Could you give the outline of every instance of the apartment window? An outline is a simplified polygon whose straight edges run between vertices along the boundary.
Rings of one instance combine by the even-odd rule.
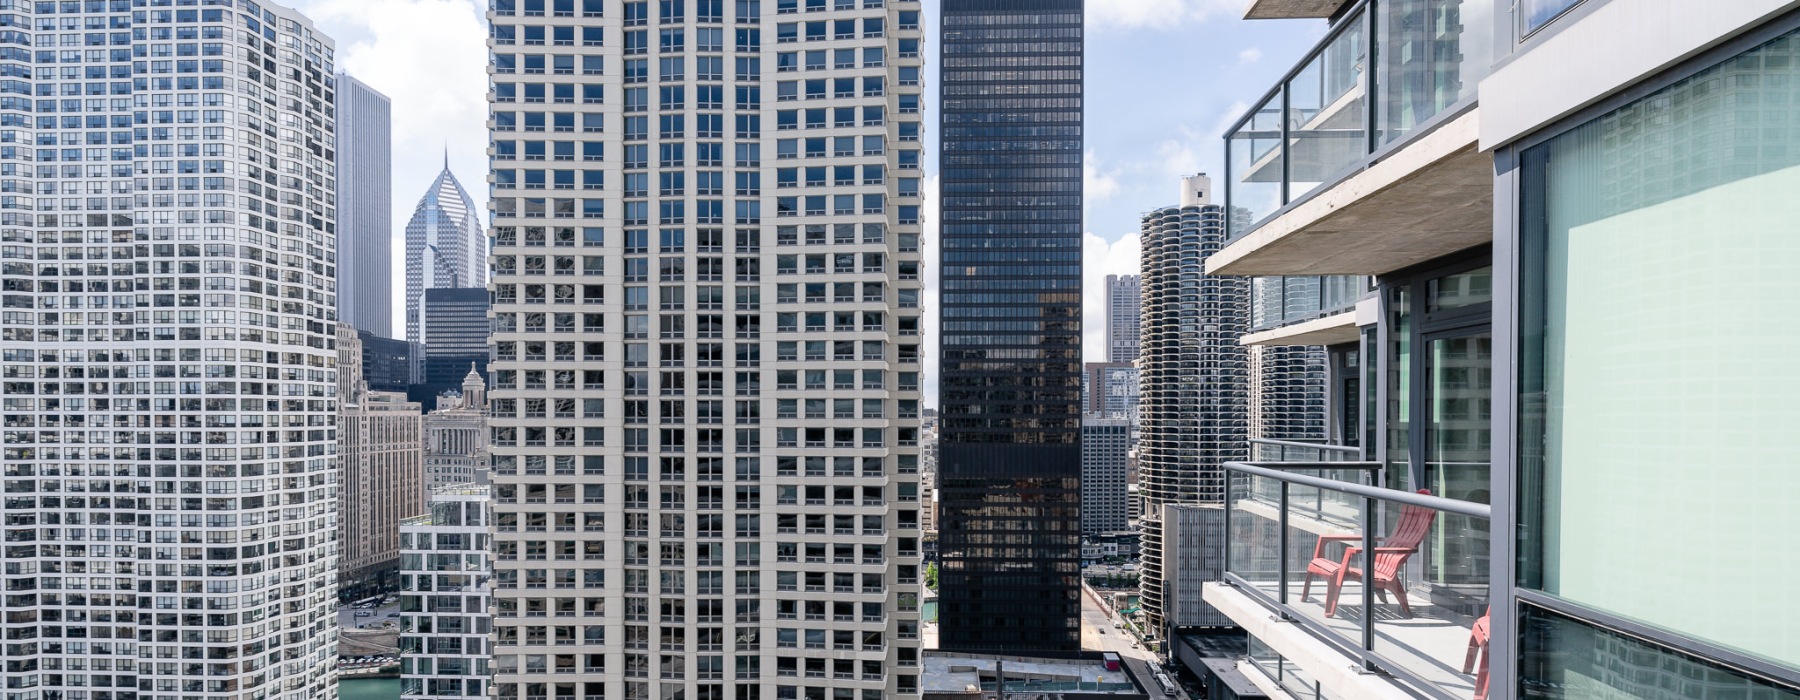
[[[1781,107],[1800,71],[1788,58],[1800,50],[1800,31],[1756,46],[1592,119],[1520,154],[1520,314],[1519,478],[1520,586],[1800,668],[1800,648],[1768,611],[1786,609],[1786,586],[1742,584],[1772,580],[1773,567],[1790,569],[1788,534],[1800,528],[1800,511],[1790,503],[1800,484],[1791,448],[1759,436],[1792,434],[1791,413],[1774,407],[1800,392],[1800,374],[1788,369],[1783,348],[1796,347],[1793,307],[1800,302],[1800,278],[1761,264],[1800,256],[1790,205],[1781,204],[1800,183],[1800,140],[1792,130],[1749,127],[1789,119]],[[1619,562],[1646,561],[1679,551],[1680,567],[1649,567],[1620,576]]]

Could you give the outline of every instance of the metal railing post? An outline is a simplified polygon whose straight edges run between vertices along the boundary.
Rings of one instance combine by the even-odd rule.
[[[1373,606],[1374,602],[1375,562],[1375,519],[1376,498],[1364,495],[1363,500],[1363,530],[1362,535],[1363,557],[1362,597],[1363,601],[1363,611],[1362,648],[1373,651],[1375,616]],[[1365,670],[1372,671],[1378,670],[1366,655],[1362,662]]]
[[[1278,568],[1278,599],[1284,605],[1289,604],[1288,593],[1289,577],[1288,573],[1289,551],[1289,483],[1285,481],[1280,481],[1278,521],[1279,537],[1278,553],[1279,557]]]

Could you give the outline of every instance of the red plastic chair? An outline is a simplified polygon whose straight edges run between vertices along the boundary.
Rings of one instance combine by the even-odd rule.
[[[1403,505],[1393,535],[1378,540],[1382,545],[1375,547],[1373,586],[1382,603],[1386,604],[1389,591],[1396,596],[1404,615],[1411,617],[1410,607],[1399,574],[1407,559],[1417,551],[1435,519],[1436,511],[1419,506]],[[1329,535],[1319,537],[1304,580],[1301,600],[1308,600],[1312,578],[1317,576],[1327,581],[1326,617],[1334,617],[1341,588],[1345,580],[1363,580],[1363,571],[1351,564],[1362,550],[1360,546],[1347,546],[1340,560],[1335,561],[1324,556],[1326,547],[1333,542],[1361,542],[1362,535]],[[1417,493],[1430,496],[1429,490],[1421,489]]]
[[[1475,671],[1478,663],[1479,667],[1475,683],[1473,700],[1486,700],[1488,694],[1489,674],[1489,658],[1488,653],[1490,633],[1490,620],[1489,613],[1485,613],[1474,624],[1471,629],[1471,636],[1463,670],[1465,674]]]

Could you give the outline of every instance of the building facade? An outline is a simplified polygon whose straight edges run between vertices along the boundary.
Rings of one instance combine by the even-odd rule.
[[[1225,244],[1225,210],[1206,195],[1188,196],[1208,189],[1203,175],[1185,179],[1182,190],[1188,204],[1154,210],[1142,219],[1142,349],[1139,361],[1141,387],[1141,437],[1138,447],[1138,478],[1144,551],[1140,589],[1147,630],[1166,632],[1166,599],[1163,588],[1170,573],[1163,560],[1165,547],[1162,518],[1165,505],[1223,503],[1225,492],[1224,463],[1246,459],[1249,374],[1247,351],[1237,342],[1247,329],[1249,317],[1249,283],[1246,279],[1203,274],[1204,263]]]
[[[942,5],[940,36],[941,174],[940,451],[940,648],[951,651],[1067,652],[1079,649],[1082,156],[1083,17],[1081,0],[949,0]]]
[[[392,189],[391,103],[386,96],[346,73],[337,74],[336,120],[338,131],[336,200],[339,216],[338,302],[339,320],[378,337],[392,337]]]
[[[416,344],[424,343],[424,297],[426,290],[446,288],[485,288],[488,281],[488,238],[473,200],[450,170],[446,153],[445,167],[422,196],[405,228],[406,276],[406,341]]]
[[[338,478],[337,531],[339,596],[352,601],[398,586],[399,521],[421,514],[424,504],[423,454],[420,405],[406,401],[403,393],[371,391],[359,373],[361,348],[357,331],[347,324],[338,324]]]
[[[1082,453],[1081,528],[1084,536],[1126,530],[1128,526],[1128,514],[1126,502],[1127,466],[1131,427],[1127,420],[1090,414],[1084,417],[1082,427]]]
[[[1273,495],[1300,485],[1293,466],[1228,465],[1230,532],[1225,580],[1204,585],[1203,598],[1251,634],[1246,672],[1297,697],[1683,698],[1725,696],[1800,698],[1800,646],[1781,623],[1791,558],[1773,554],[1800,520],[1790,503],[1799,464],[1789,450],[1746,437],[1784,429],[1792,412],[1768,399],[1800,391],[1800,376],[1771,360],[1792,344],[1789,309],[1800,301],[1789,189],[1796,175],[1795,124],[1778,106],[1795,101],[1800,20],[1790,3],[1750,0],[1709,7],[1616,0],[1441,3],[1420,32],[1419,3],[1377,0],[1345,8],[1252,2],[1250,17],[1332,17],[1326,35],[1226,135],[1232,240],[1208,261],[1208,273],[1278,278],[1347,275],[1374,281],[1361,299],[1249,334],[1244,342],[1326,348],[1328,438],[1292,462],[1338,454],[1344,466],[1316,470],[1318,497],[1282,503]],[[1280,585],[1321,544],[1325,558],[1356,567],[1379,537],[1373,586],[1314,580],[1297,592]],[[1640,570],[1636,563],[1669,551],[1685,557],[1679,570]],[[1311,532],[1345,532],[1355,550],[1341,550]]]
[[[334,97],[337,88],[333,42],[290,8],[245,1],[149,9],[116,2],[16,4],[8,11],[7,51],[0,55],[10,95],[0,102],[0,233],[0,362],[4,362],[0,466],[6,477],[3,561],[9,590],[3,604],[7,692],[21,697],[162,700],[256,696],[276,700],[318,700],[335,694],[336,623],[335,328]]]
[[[492,663],[492,517],[492,499],[486,486],[437,489],[430,495],[426,512],[399,523],[401,602],[401,697],[436,700],[480,700],[488,698]],[[560,613],[565,617],[578,614],[573,610]]]
[[[372,390],[405,392],[411,380],[412,346],[404,340],[382,337],[369,332],[359,330],[357,336],[362,348],[362,376]]]
[[[1139,275],[1107,275],[1105,279],[1106,305],[1105,323],[1107,348],[1107,361],[1114,363],[1132,363],[1138,359],[1140,344],[1139,338],[1141,293],[1141,279]]]
[[[434,288],[424,290],[421,310],[422,366],[421,382],[434,388],[455,389],[469,372],[472,363],[477,375],[486,376],[490,356],[489,339],[491,324],[489,319],[490,295],[486,288]],[[563,355],[565,359],[574,356],[570,353]]]
[[[494,359],[489,375],[496,527],[494,694],[498,697],[559,697],[752,699],[909,697],[919,691],[919,527],[917,472],[919,407],[920,5],[914,1],[558,2],[491,3]]]
[[[450,486],[490,483],[490,443],[485,382],[472,367],[459,393],[440,396],[438,407],[424,417],[424,477],[427,490],[431,491]]]

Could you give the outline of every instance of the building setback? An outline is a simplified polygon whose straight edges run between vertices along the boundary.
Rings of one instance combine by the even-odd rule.
[[[489,371],[495,518],[495,697],[877,700],[917,696],[919,685],[919,414],[920,4],[912,0],[833,2],[786,0],[627,2],[492,2],[493,362]]]
[[[392,337],[392,186],[391,104],[388,97],[346,73],[338,73],[336,109],[337,127],[337,200],[339,252],[338,265],[338,320],[378,337]]]
[[[7,588],[1,617],[7,693],[16,697],[163,700],[200,697],[317,700],[336,693],[336,350],[335,122],[336,75],[333,42],[293,9],[245,1],[148,8],[121,2],[12,3],[0,59],[9,97],[0,101],[0,242],[0,358],[6,374],[0,402],[0,468],[6,474],[2,560]]]
[[[942,7],[940,39],[941,170],[940,469],[940,648],[951,651],[1070,652],[1079,649],[1082,155],[1083,18],[1081,0],[947,0]]]

